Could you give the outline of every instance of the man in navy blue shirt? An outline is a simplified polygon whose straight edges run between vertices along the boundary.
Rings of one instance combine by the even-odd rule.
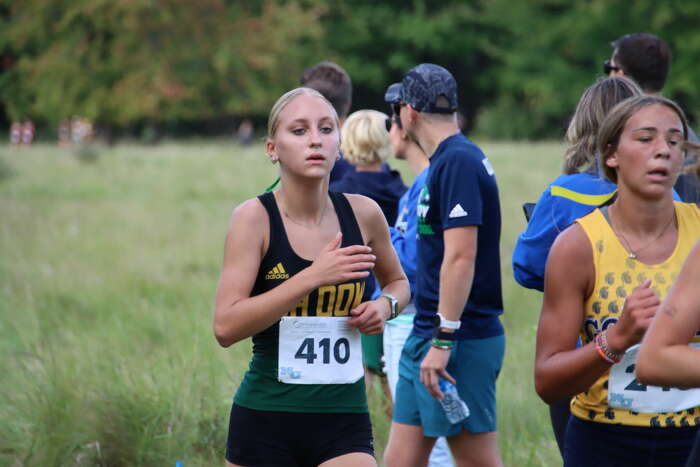
[[[388,467],[424,464],[437,436],[446,436],[454,457],[459,465],[502,466],[496,435],[496,408],[495,383],[502,364],[505,345],[504,333],[499,317],[502,312],[499,248],[501,223],[498,191],[492,166],[479,148],[461,134],[457,122],[457,86],[453,77],[445,68],[432,64],[421,64],[409,71],[402,79],[398,112],[402,126],[413,140],[430,156],[430,171],[417,208],[418,222],[418,262],[415,300],[416,312],[412,334],[407,341],[401,358],[394,413],[385,459]],[[441,403],[446,380],[455,385],[459,396],[469,406],[470,416],[454,423],[449,422]]]

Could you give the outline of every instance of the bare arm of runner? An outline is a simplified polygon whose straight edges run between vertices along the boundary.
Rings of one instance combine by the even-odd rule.
[[[265,209],[256,198],[245,202],[234,211],[225,243],[223,266],[217,290],[213,324],[215,336],[220,345],[227,347],[269,327],[284,315],[312,290],[320,286],[366,277],[373,266],[375,257],[368,246],[360,245],[339,248],[342,239],[340,233],[326,245],[311,265],[273,289],[255,297],[250,296],[269,235],[269,221]]]
[[[402,310],[410,300],[410,288],[391,241],[387,222],[377,203],[366,197],[358,195],[346,195],[352,206],[361,228],[363,237],[372,250],[376,258],[374,271],[384,293],[394,296],[398,301],[398,308]],[[384,324],[391,314],[390,301],[384,297],[379,297],[375,300],[364,302],[351,311],[351,317],[347,324],[357,327],[365,335],[374,335],[383,332]]]
[[[554,403],[586,390],[612,365],[599,355],[592,341],[576,349],[576,343],[584,315],[584,303],[593,290],[595,273],[590,242],[579,224],[574,224],[558,236],[551,250],[546,266],[544,299],[538,327],[535,363],[535,385],[537,393],[546,403]],[[625,301],[624,310],[618,322],[608,328],[608,342],[611,350],[619,354],[640,341],[660,301],[650,288],[651,282],[647,280],[633,291]]]
[[[449,228],[444,231],[444,254],[440,272],[440,283],[438,313],[446,319],[453,321],[459,321],[471,290],[473,280],[477,246],[478,227],[474,226]],[[420,377],[421,381],[435,398],[440,399],[444,396],[439,388],[438,383],[440,376],[455,384],[453,377],[447,373],[446,368],[451,350],[431,347],[421,363],[420,370]]]
[[[700,349],[689,347],[689,343],[700,327],[700,267],[700,241],[690,253],[674,285],[656,315],[642,342],[636,365],[636,374],[640,382],[659,386],[700,387]]]

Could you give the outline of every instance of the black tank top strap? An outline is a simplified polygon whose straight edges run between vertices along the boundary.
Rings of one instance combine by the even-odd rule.
[[[364,243],[360,227],[351,205],[346,197],[343,193],[333,192],[329,192],[332,201],[337,215],[343,236],[342,246],[347,246],[355,244],[363,245]]]
[[[258,198],[266,210],[268,214],[270,226],[269,231],[269,241],[268,252],[281,246],[284,250],[291,251],[291,247],[289,243],[279,209],[274,196],[273,192],[266,192],[258,196]]]

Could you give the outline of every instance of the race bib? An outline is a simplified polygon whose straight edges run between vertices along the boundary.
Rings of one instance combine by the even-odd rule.
[[[627,350],[621,361],[611,367],[608,388],[608,403],[611,407],[645,413],[676,412],[700,406],[700,389],[685,389],[653,386],[641,384],[635,377],[635,364],[639,348],[639,343]],[[692,347],[700,347],[700,343],[691,343]]]
[[[347,325],[348,317],[283,317],[279,324],[278,381],[290,384],[349,384],[357,382],[364,374],[359,330]]]

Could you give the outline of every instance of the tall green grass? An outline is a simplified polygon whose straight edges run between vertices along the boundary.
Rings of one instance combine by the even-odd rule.
[[[149,146],[96,147],[89,164],[72,150],[45,145],[15,151],[0,146],[0,158],[7,176],[0,179],[0,367],[0,465],[85,466],[162,466],[182,460],[185,466],[206,466],[222,464],[231,398],[249,362],[249,341],[225,350],[218,347],[210,330],[213,300],[230,212],[240,202],[259,193],[276,178],[276,168],[268,163],[261,146],[243,148],[223,142],[195,142]],[[506,361],[498,385],[499,441],[506,466],[552,466],[559,462],[545,407],[534,393],[532,378],[535,333],[540,301],[539,294],[521,289],[512,279],[510,257],[515,238],[525,225],[519,204],[536,200],[546,183],[558,173],[562,148],[557,144],[483,144],[499,177],[503,218],[502,257],[507,343]],[[389,423],[385,415],[385,401],[378,387],[371,387],[370,402],[379,459],[387,439]],[[404,163],[393,161],[408,183],[412,178]]]

